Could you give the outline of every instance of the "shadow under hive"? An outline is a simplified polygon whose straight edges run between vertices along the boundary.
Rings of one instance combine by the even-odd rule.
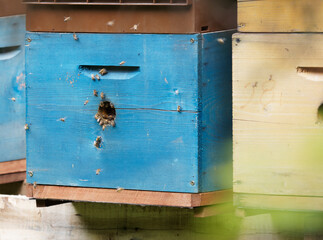
[[[172,34],[90,34],[28,33],[26,50],[27,64],[27,123],[31,126],[27,133],[28,182],[37,184],[36,192],[40,185],[48,185],[141,190],[188,193],[197,193],[231,189],[231,31],[217,33],[176,35]]]

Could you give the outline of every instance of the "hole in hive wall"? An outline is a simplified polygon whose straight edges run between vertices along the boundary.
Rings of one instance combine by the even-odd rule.
[[[207,26],[202,26],[201,29],[202,33],[204,31],[208,31],[209,27]]]
[[[97,112],[95,116],[95,118],[100,126],[102,126],[103,131],[107,126],[111,126],[113,127],[115,126],[116,112],[114,105],[109,101],[101,101]]]
[[[323,124],[323,103],[319,106],[317,114],[317,123],[319,124]]]

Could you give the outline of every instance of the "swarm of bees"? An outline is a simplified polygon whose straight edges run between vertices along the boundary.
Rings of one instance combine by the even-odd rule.
[[[101,126],[104,131],[106,127],[109,126],[115,127],[115,112],[114,105],[108,101],[102,101],[99,106],[98,112],[96,113],[95,118],[99,124]]]

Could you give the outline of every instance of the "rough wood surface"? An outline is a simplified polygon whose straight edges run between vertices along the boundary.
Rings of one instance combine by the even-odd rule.
[[[17,197],[0,195],[0,232],[1,240],[15,240],[19,239],[26,240],[32,239],[37,240],[51,239],[60,240],[142,240],[150,239],[157,240],[259,240],[295,240],[322,239],[322,216],[309,213],[280,213],[264,214],[247,217],[242,219],[233,217],[232,212],[204,218],[195,218],[193,209],[163,207],[150,207],[94,203],[69,203],[43,208],[36,208],[36,201],[23,197]]]
[[[320,0],[238,0],[238,23],[239,31],[244,32],[323,32],[323,2]]]
[[[242,208],[261,209],[273,210],[292,211],[315,211],[319,212],[323,211],[323,197],[308,197],[286,196],[269,195],[247,194],[234,194],[234,201],[235,205]]]
[[[154,192],[148,191],[123,190],[113,189],[86,188],[57,186],[35,185],[37,186],[29,185],[31,191],[29,196],[38,199],[51,199],[94,202],[117,203],[122,204],[145,205],[170,206],[185,207],[195,207],[216,204],[231,202],[232,198],[232,191],[230,190],[218,191],[210,193],[191,194],[187,193]]]
[[[234,36],[233,43],[233,111],[234,191],[242,193],[270,194],[304,196],[323,196],[323,179],[322,144],[323,140],[322,115],[320,108],[323,101],[323,83],[320,70],[323,66],[323,34],[253,34],[241,33]]]
[[[0,162],[0,175],[13,173],[20,172],[26,172],[26,159],[20,159],[22,160],[17,160],[4,162]]]
[[[230,189],[232,185],[231,170],[232,155],[231,148],[231,38],[233,30],[213,33],[192,34],[77,34],[78,41],[70,33],[27,33],[26,61],[27,81],[27,121],[30,126],[27,136],[27,145],[28,171],[34,172],[32,176],[27,176],[28,182],[43,185],[51,185],[104,188],[122,188],[130,190],[138,190],[194,193]],[[105,95],[105,100],[114,103],[116,117],[114,127],[108,126],[104,132],[94,117],[102,100],[101,97],[93,94],[94,90]],[[100,75],[100,81],[91,78],[105,68],[108,74]],[[94,141],[99,137],[102,141],[100,147],[94,146]]]

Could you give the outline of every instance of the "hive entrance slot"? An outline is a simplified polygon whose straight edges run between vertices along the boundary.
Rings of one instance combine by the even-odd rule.
[[[97,119],[97,121],[102,128],[104,130],[107,126],[111,126],[114,127],[115,125],[116,111],[114,105],[109,101],[101,101],[99,106],[98,111],[95,116],[95,119]]]

